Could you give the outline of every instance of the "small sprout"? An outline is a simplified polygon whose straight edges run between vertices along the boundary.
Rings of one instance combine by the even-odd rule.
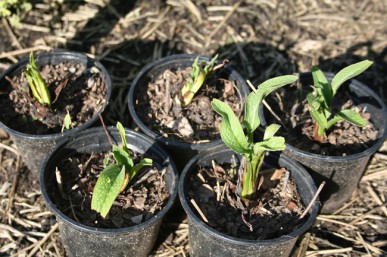
[[[26,67],[25,73],[34,99],[38,101],[41,105],[46,105],[50,107],[51,105],[51,99],[49,91],[38,69],[34,59],[33,53],[31,51],[30,56],[30,62]]]
[[[192,66],[192,71],[190,76],[189,81],[181,90],[182,102],[184,106],[186,106],[190,104],[194,96],[199,90],[213,71],[219,68],[224,66],[224,64],[219,65],[214,67],[214,65],[217,59],[218,55],[217,55],[207,64],[206,64],[204,68],[201,68],[198,63],[199,59],[199,56],[196,58]]]
[[[336,74],[331,83],[327,79],[321,70],[317,67],[312,67],[312,73],[314,85],[312,86],[314,90],[313,92],[308,94],[307,97],[309,112],[315,123],[313,139],[314,140],[321,143],[326,143],[327,139],[326,135],[326,131],[339,121],[345,120],[352,124],[361,127],[365,126],[366,122],[358,113],[353,110],[348,109],[342,110],[335,114],[332,113],[332,101],[338,90],[341,85],[348,80],[360,74],[372,65],[372,61],[365,60],[346,67]]]
[[[104,219],[111,208],[115,199],[127,186],[129,182],[143,166],[149,166],[153,163],[151,159],[145,158],[135,165],[134,164],[127,145],[125,134],[125,130],[121,123],[117,121],[117,127],[119,131],[122,143],[122,146],[113,145],[112,152],[115,162],[107,166],[107,162],[105,158],[104,163],[105,168],[100,175],[94,188],[92,198],[91,209],[97,211]]]
[[[258,177],[259,171],[263,162],[266,151],[279,151],[285,149],[285,141],[283,137],[274,136],[281,126],[274,124],[267,127],[263,137],[263,142],[253,143],[253,133],[257,129],[261,122],[258,114],[259,106],[265,97],[273,91],[288,84],[295,82],[299,78],[296,76],[288,75],[267,80],[258,86],[257,91],[250,93],[246,100],[245,109],[246,114],[243,121],[247,133],[245,133],[237,117],[230,107],[226,104],[217,99],[213,99],[211,103],[214,110],[223,117],[220,127],[220,132],[223,142],[235,152],[242,155],[246,162],[243,173],[242,180],[242,189],[239,197],[250,200],[255,196],[258,186],[259,181]]]
[[[61,132],[63,133],[64,129],[69,130],[71,126],[71,118],[70,114],[68,110],[67,111],[66,109],[67,113],[64,118]]]

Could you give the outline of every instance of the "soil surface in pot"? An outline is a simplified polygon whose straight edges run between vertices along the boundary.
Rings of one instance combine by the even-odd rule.
[[[295,185],[289,178],[289,174],[284,168],[278,169],[269,169],[260,172],[261,176],[260,185],[255,201],[250,201],[239,198],[236,193],[239,187],[237,181],[239,165],[219,165],[214,163],[212,167],[199,167],[189,179],[187,192],[188,200],[194,199],[208,221],[207,223],[199,214],[196,215],[213,228],[227,235],[242,239],[256,240],[273,239],[290,233],[295,229],[303,224],[305,220],[299,218],[304,209]],[[192,205],[191,209],[196,209]]]
[[[105,102],[105,98],[107,93],[107,88],[98,68],[94,67],[88,68],[80,64],[64,63],[60,63],[56,65],[46,65],[41,68],[40,72],[47,85],[50,92],[53,104],[51,108],[41,105],[32,97],[26,77],[23,72],[5,80],[2,82],[0,94],[0,118],[3,123],[9,127],[20,132],[31,134],[47,134],[58,133],[62,131],[64,117],[69,112],[71,119],[71,127],[77,127],[89,120],[98,112]]]
[[[212,98],[216,98],[229,104],[236,114],[240,116],[243,109],[243,105],[240,94],[237,89],[234,81],[223,78],[222,74],[218,77],[219,71],[215,71],[197,93],[191,103],[187,106],[183,106],[180,102],[180,93],[181,89],[188,81],[192,68],[190,67],[185,69],[171,70],[166,70],[161,74],[150,82],[147,87],[140,87],[137,93],[136,111],[143,123],[151,130],[163,136],[177,141],[181,141],[197,143],[204,142],[219,138],[219,126],[222,118],[212,110],[211,103]]]
[[[48,191],[52,200],[63,213],[72,219],[88,226],[109,229],[129,227],[143,222],[152,217],[164,207],[169,197],[168,189],[164,180],[163,175],[164,170],[160,171],[153,166],[141,169],[136,177],[131,180],[125,190],[119,194],[105,220],[96,212],[91,209],[91,202],[92,192],[97,181],[99,174],[102,172],[104,159],[107,158],[112,162],[112,156],[104,153],[96,154],[91,154],[79,153],[71,157],[60,162],[57,167],[62,179],[62,194],[57,183],[48,183]],[[133,159],[134,163],[139,162],[141,155],[134,155]]]
[[[277,123],[281,124],[280,135],[285,137],[287,143],[299,149],[312,153],[330,156],[345,156],[361,152],[373,145],[374,141],[377,139],[378,131],[372,123],[372,114],[368,113],[366,109],[354,103],[350,96],[346,91],[348,89],[348,85],[344,83],[336,94],[332,104],[333,114],[343,109],[352,109],[359,113],[367,122],[365,126],[361,128],[346,121],[340,121],[327,131],[326,135],[327,143],[321,143],[311,140],[314,133],[314,123],[309,113],[306,101],[306,94],[312,91],[311,89],[300,85],[294,85],[288,88],[280,90],[266,98],[271,108],[280,119],[280,123],[265,107],[265,118],[268,124]]]

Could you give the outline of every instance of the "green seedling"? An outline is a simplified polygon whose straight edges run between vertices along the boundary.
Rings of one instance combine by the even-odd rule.
[[[36,101],[37,101],[42,105],[47,105],[45,106],[51,107],[51,97],[48,89],[46,85],[44,80],[40,74],[39,69],[38,69],[32,52],[31,51],[29,60],[29,64],[27,64],[25,72],[32,94],[32,95]]]
[[[314,91],[308,94],[307,97],[308,105],[310,114],[314,121],[314,134],[312,139],[321,143],[327,143],[326,131],[339,121],[345,120],[352,124],[361,127],[365,126],[366,122],[358,113],[350,109],[341,110],[333,115],[332,110],[332,101],[338,90],[341,85],[348,80],[360,74],[372,65],[372,61],[365,60],[346,67],[336,74],[330,84],[322,71],[317,67],[312,68],[313,83],[314,83],[313,87]]]
[[[245,109],[245,116],[243,122],[245,128],[244,132],[242,125],[230,106],[217,99],[213,99],[211,103],[214,110],[223,117],[220,127],[220,133],[223,142],[235,152],[242,155],[246,162],[243,173],[242,180],[242,189],[239,195],[242,198],[250,200],[254,198],[258,185],[258,176],[266,151],[280,151],[285,149],[285,142],[284,137],[274,136],[281,126],[274,124],[267,127],[264,134],[262,142],[253,142],[254,131],[259,127],[261,122],[258,113],[259,107],[265,97],[273,91],[286,85],[295,82],[299,77],[291,75],[287,75],[267,80],[259,85],[257,91],[250,93],[246,100]]]
[[[63,133],[64,129],[69,130],[71,126],[71,118],[70,114],[68,110],[66,110],[67,112],[64,118],[61,133],[62,131]]]
[[[196,58],[192,66],[192,70],[188,83],[184,85],[181,91],[182,102],[184,106],[186,106],[190,104],[194,96],[199,90],[213,71],[223,66],[223,64],[214,67],[214,65],[217,59],[218,55],[216,55],[209,63],[204,66],[204,68],[201,68],[198,63],[199,59],[199,56]]]
[[[113,164],[108,165],[106,159],[104,162],[105,167],[98,179],[93,191],[91,209],[97,211],[104,219],[111,208],[115,199],[127,186],[129,182],[143,166],[148,166],[152,165],[153,161],[147,158],[142,159],[138,164],[134,164],[128,148],[125,135],[125,131],[121,123],[117,121],[117,127],[119,131],[122,142],[122,146],[113,145],[112,149],[112,153],[115,160]]]

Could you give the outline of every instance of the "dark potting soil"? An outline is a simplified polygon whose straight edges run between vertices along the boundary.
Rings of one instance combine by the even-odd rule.
[[[180,141],[199,143],[219,138],[219,126],[222,118],[214,112],[211,106],[211,99],[216,98],[229,104],[234,111],[239,117],[243,109],[243,105],[240,94],[236,88],[235,82],[221,77],[216,76],[217,72],[214,72],[207,81],[197,93],[191,103],[187,106],[180,105],[180,93],[181,89],[188,81],[192,68],[190,67],[185,69],[171,70],[166,70],[156,78],[149,83],[147,87],[140,88],[137,94],[136,111],[144,124],[153,131],[165,137]]]
[[[7,78],[1,86],[0,97],[0,120],[9,127],[20,132],[31,134],[47,134],[58,133],[62,131],[63,123],[64,118],[68,111],[71,117],[71,127],[76,127],[81,125],[93,117],[98,112],[105,102],[105,97],[107,93],[107,88],[98,68],[94,67],[88,69],[84,66],[79,64],[63,63],[55,65],[46,65],[41,68],[41,74],[46,83],[50,92],[53,103],[51,108],[41,105],[33,98],[24,72],[16,75],[11,78]]]
[[[163,176],[163,170],[157,170],[154,166],[141,169],[136,177],[131,180],[125,190],[119,194],[105,219],[101,217],[98,213],[91,209],[91,204],[92,192],[99,176],[103,169],[103,160],[108,155],[112,162],[112,156],[103,153],[97,154],[79,154],[59,162],[57,168],[61,174],[63,193],[60,193],[58,183],[51,183],[47,191],[50,192],[50,197],[56,204],[59,210],[72,219],[88,226],[108,229],[129,227],[145,221],[161,211],[169,198],[169,194]],[[133,159],[134,163],[140,162],[141,155],[135,155]]]
[[[237,197],[237,190],[238,186],[237,181],[239,165],[235,165],[221,166],[214,163],[213,167],[198,167],[198,169],[190,179],[188,184],[187,195],[190,199],[194,199],[208,221],[208,225],[217,230],[225,234],[242,239],[256,240],[273,239],[290,233],[304,223],[305,217],[302,219],[299,218],[304,209],[295,185],[286,175],[287,171],[283,168],[279,169],[271,169],[260,172],[262,183],[257,193],[256,201],[248,201]]]
[[[327,143],[320,143],[312,140],[314,132],[314,123],[309,113],[306,98],[307,93],[311,92],[311,89],[298,85],[294,85],[280,90],[266,97],[270,107],[280,119],[281,123],[265,108],[265,118],[268,124],[276,123],[281,124],[280,135],[285,137],[287,143],[301,150],[312,153],[330,156],[345,156],[361,152],[373,145],[378,135],[378,131],[372,123],[372,114],[363,109],[352,101],[348,93],[344,90],[349,86],[345,84],[340,87],[333,101],[333,114],[343,109],[352,109],[359,113],[367,122],[365,126],[361,128],[346,121],[340,121],[327,131],[326,139]]]

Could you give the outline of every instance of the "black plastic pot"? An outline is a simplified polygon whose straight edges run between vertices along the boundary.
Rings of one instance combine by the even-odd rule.
[[[77,63],[85,65],[87,69],[96,66],[100,71],[101,75],[104,79],[106,86],[106,95],[105,102],[96,115],[82,125],[69,130],[66,130],[62,133],[39,135],[24,133],[9,127],[0,120],[0,127],[7,132],[15,143],[24,161],[29,169],[37,175],[41,167],[43,161],[49,153],[51,153],[59,141],[70,138],[91,125],[98,119],[98,115],[103,112],[109,101],[111,94],[111,81],[108,73],[102,64],[82,53],[58,50],[53,52],[45,53],[39,55],[35,57],[36,62],[38,67],[48,64],[58,64],[62,62]],[[30,59],[24,58],[4,72],[0,78],[0,87],[6,82],[5,76],[11,77],[22,72],[25,68]]]
[[[231,155],[235,153],[231,149],[218,148],[213,152],[204,153],[194,158],[185,166],[179,182],[179,197],[182,205],[189,218],[189,234],[190,256],[220,256],[224,257],[235,256],[274,257],[289,256],[298,237],[306,231],[314,222],[318,213],[319,204],[318,200],[314,203],[309,215],[304,224],[289,234],[276,238],[268,240],[248,240],[232,237],[224,234],[212,228],[202,221],[188,199],[186,194],[189,186],[189,180],[198,165],[205,166],[211,165],[212,159],[219,163],[229,163]],[[284,167],[290,171],[291,179],[295,182],[302,201],[305,206],[309,204],[316,192],[316,188],[311,177],[302,166],[283,155],[279,156],[270,153],[265,159],[264,164],[270,167]]]
[[[192,143],[174,140],[162,136],[149,129],[141,120],[135,110],[136,95],[140,87],[146,87],[150,81],[167,69],[183,69],[191,66],[195,59],[199,55],[179,54],[166,57],[149,64],[142,69],[133,80],[128,96],[128,105],[131,116],[137,126],[146,134],[164,146],[171,154],[180,170],[182,170],[184,166],[192,157],[201,152],[212,148],[223,143],[220,138],[206,143]],[[249,92],[249,88],[240,74],[226,65],[222,70],[222,74],[225,74],[225,78],[236,81],[236,85],[239,91],[243,102]],[[211,58],[201,56],[199,60],[201,60],[209,62]]]
[[[323,181],[327,181],[320,195],[320,199],[323,204],[321,211],[323,213],[332,213],[344,205],[350,198],[357,186],[370,158],[381,146],[385,140],[387,135],[387,110],[381,98],[368,87],[359,81],[352,79],[348,85],[347,91],[355,103],[361,106],[362,108],[366,107],[371,116],[371,121],[379,131],[377,138],[371,147],[362,152],[356,154],[344,156],[329,156],[311,153],[299,149],[291,145],[287,144],[285,154],[304,165],[312,176],[316,184],[320,184]],[[300,81],[302,85],[308,86],[313,83],[311,73],[300,74]],[[327,78],[331,81],[334,75],[327,73]],[[267,125],[263,117],[262,126]],[[261,111],[261,118],[263,116]]]
[[[157,238],[159,229],[163,218],[172,206],[177,196],[178,174],[173,162],[168,154],[152,140],[145,136],[131,130],[126,130],[126,136],[128,148],[153,160],[155,164],[162,168],[166,167],[166,172],[164,176],[168,190],[170,195],[168,201],[163,209],[151,218],[137,225],[119,229],[103,229],[86,226],[71,219],[62,213],[56,206],[55,200],[47,190],[49,184],[56,183],[55,174],[56,165],[59,161],[76,153],[96,153],[107,152],[111,150],[111,146],[105,133],[102,128],[91,128],[82,132],[74,138],[67,141],[58,146],[50,156],[45,160],[40,177],[41,190],[47,205],[55,215],[59,224],[60,234],[65,247],[66,251],[69,256],[86,256],[90,257],[99,256],[148,256]],[[108,129],[114,141],[120,144],[120,138],[118,130],[112,127]]]

